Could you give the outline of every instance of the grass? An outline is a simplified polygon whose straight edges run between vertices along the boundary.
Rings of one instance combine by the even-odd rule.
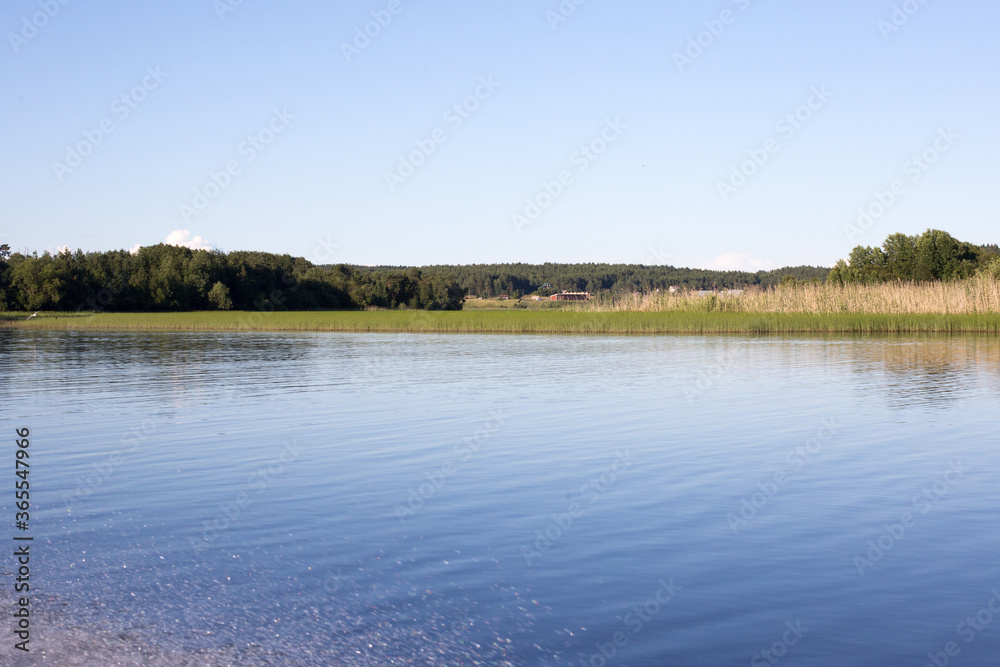
[[[573,302],[563,301],[552,301],[547,298],[541,300],[535,301],[529,298],[513,298],[508,300],[488,299],[470,299],[465,301],[464,310],[481,310],[520,309],[543,310],[560,309],[572,306]]]
[[[2,319],[19,316],[15,314],[0,314],[0,328],[54,330],[191,331],[310,331],[355,332],[528,333],[606,334],[713,333],[749,334],[827,332],[832,333],[1000,333],[1000,313],[950,314],[778,313],[665,311],[501,310],[469,310],[448,312],[402,311],[320,312],[230,312],[48,314],[30,319]]]
[[[121,330],[132,331],[287,331],[606,334],[712,333],[756,334],[761,333],[1000,333],[1000,281],[985,275],[963,281],[921,284],[888,284],[868,286],[801,285],[748,290],[741,295],[700,297],[691,292],[617,295],[584,303],[522,302],[529,307],[516,307],[517,301],[478,300],[467,302],[465,310],[449,312],[401,311],[224,312],[220,311],[172,313],[41,313],[27,320],[28,313],[0,313],[0,328]]]

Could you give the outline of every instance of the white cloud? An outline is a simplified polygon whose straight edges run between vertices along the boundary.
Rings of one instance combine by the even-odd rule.
[[[45,250],[54,256],[70,250],[69,245],[62,245],[54,248],[54,249],[48,246],[47,245]]]
[[[188,230],[175,230],[169,234],[165,241],[166,244],[171,245],[186,247],[193,250],[210,250],[215,249],[213,245],[208,243],[200,236],[191,237],[191,232]]]
[[[760,259],[751,254],[731,253],[726,253],[711,260],[702,268],[716,270],[744,271],[753,272],[761,270],[769,270],[776,268],[773,261],[766,259]]]
[[[169,245],[184,247],[194,250],[212,250],[216,248],[200,236],[196,236],[192,237],[190,230],[173,230],[162,243]],[[133,255],[139,252],[143,245],[137,242],[129,251]]]

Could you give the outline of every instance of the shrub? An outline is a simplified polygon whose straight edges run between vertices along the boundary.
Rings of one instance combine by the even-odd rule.
[[[1000,257],[994,257],[986,262],[984,265],[979,268],[978,273],[980,275],[995,280],[1000,280]]]

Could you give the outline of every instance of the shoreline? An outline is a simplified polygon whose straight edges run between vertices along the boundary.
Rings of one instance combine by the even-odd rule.
[[[155,313],[107,313],[83,315],[76,313],[44,313],[30,319],[15,319],[19,314],[0,314],[0,329],[35,330],[145,331],[182,332],[295,332],[569,334],[710,334],[828,333],[855,334],[911,333],[959,333],[1000,334],[1000,313],[964,314],[899,314],[766,312],[750,313],[670,311],[660,312],[618,311],[614,312],[503,310],[484,310],[454,311],[288,311],[276,312],[206,311]]]

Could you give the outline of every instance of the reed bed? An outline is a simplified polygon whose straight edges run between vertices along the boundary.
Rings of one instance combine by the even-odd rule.
[[[751,288],[738,295],[714,294],[701,296],[693,292],[616,295],[578,305],[578,309],[587,312],[689,312],[841,314],[847,313],[869,315],[1000,314],[1000,281],[992,277],[980,275],[962,281],[923,283],[889,283],[874,285],[853,285],[811,284],[785,285],[774,288]]]
[[[909,283],[839,286],[824,284],[786,285],[770,289],[752,288],[738,295],[710,294],[702,296],[693,292],[615,295],[558,309],[472,309],[461,311],[363,311],[253,312],[227,311],[164,313],[39,313],[27,320],[28,314],[0,313],[0,329],[120,330],[125,331],[299,331],[409,333],[542,333],[593,334],[717,333],[1000,333],[1000,280],[982,275],[962,281],[943,283]]]

